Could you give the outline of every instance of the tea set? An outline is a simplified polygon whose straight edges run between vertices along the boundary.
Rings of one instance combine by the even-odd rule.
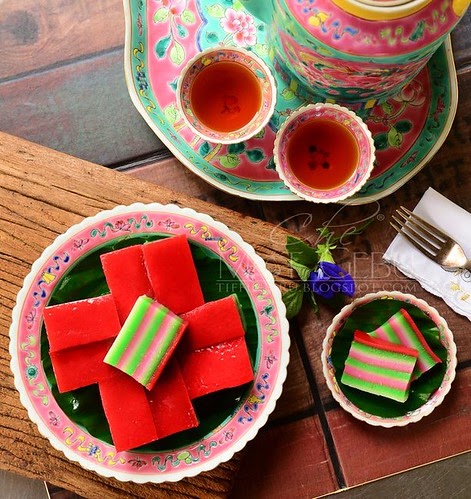
[[[395,92],[390,91],[385,99],[357,95],[358,89],[373,88],[384,90],[392,75],[384,76],[380,85],[368,84],[366,69],[353,88],[348,87],[353,62],[358,62],[358,54],[353,56],[350,47],[359,35],[363,44],[360,52],[372,58],[363,48],[368,39],[375,48],[393,24],[387,17],[382,21],[361,19],[351,14],[348,26],[340,33],[339,18],[332,15],[341,8],[334,2],[306,1],[278,2],[273,3],[235,0],[162,0],[154,1],[130,0],[125,6],[126,21],[125,66],[126,82],[135,107],[154,132],[180,162],[198,176],[217,188],[234,195],[256,200],[300,200],[281,179],[276,167],[273,152],[276,134],[290,114],[302,106],[318,103],[334,103],[347,107],[363,119],[372,133],[376,148],[375,166],[367,183],[347,200],[353,204],[369,203],[392,193],[422,169],[443,144],[454,120],[458,100],[457,83],[449,32],[462,15],[466,7],[459,3],[444,2],[438,7],[436,1],[415,13],[415,21],[424,28],[423,37],[442,34],[438,47],[427,63],[410,82],[395,86]],[[267,65],[276,83],[276,105],[267,125],[248,140],[235,139],[227,143],[197,134],[184,117],[176,92],[186,65],[206,49],[240,50],[260,59]],[[325,37],[328,31],[336,47],[321,46],[311,34],[305,44],[319,46],[319,54],[343,53],[343,58],[335,68],[335,72],[345,76],[348,85],[342,92],[334,86],[329,68],[322,67],[322,71],[332,84],[322,88],[330,94],[321,95],[322,90],[305,84],[298,73],[289,71],[287,55],[277,53],[276,42],[281,36],[284,20],[280,29],[276,22],[280,9],[286,13],[287,32],[294,33],[293,11],[307,17],[315,35]],[[401,18],[405,4],[417,7],[416,2],[392,1],[366,2],[381,15],[390,7],[402,23],[395,36],[409,36],[411,22],[407,16]],[[382,26],[377,40],[367,31],[358,32],[357,21],[369,26]],[[425,14],[432,4],[436,7],[430,15],[435,24],[420,22],[419,12]],[[257,7],[267,18],[266,4],[272,16],[265,23],[253,14]],[[389,54],[399,51],[396,40],[389,39]],[[398,64],[389,57],[385,65]],[[299,5],[304,7],[303,14],[298,12]],[[375,69],[381,64],[375,59]]]
[[[464,14],[469,4],[469,0],[459,0],[443,2],[426,0],[240,0],[246,9],[265,22],[269,28],[269,41],[273,56],[290,77],[295,78],[307,92],[348,103],[361,104],[368,108],[399,92],[426,65],[430,58]]]
[[[325,120],[335,120],[351,133],[357,129],[355,137],[358,146],[367,131],[366,147],[361,145],[359,159],[349,178],[328,188],[313,188],[310,182],[297,176],[295,166],[289,163],[284,144],[294,135],[286,130],[295,122],[308,122],[307,116],[313,116],[312,104],[290,113],[285,122],[277,132],[273,152],[276,170],[288,189],[301,198],[316,202],[338,202],[350,197],[365,185],[374,167],[375,149],[372,137],[360,114],[401,91],[427,63],[466,9],[466,2],[451,2],[438,8],[437,2],[394,0],[322,1],[242,0],[241,4],[268,27],[269,57],[276,71],[309,101],[310,96],[324,98],[325,102],[316,104],[317,113],[322,112]],[[254,53],[244,48],[234,48],[221,45],[196,54],[186,65],[177,84],[176,98],[185,122],[197,135],[213,143],[234,144],[247,140],[259,133],[268,123],[275,109],[277,88],[269,67]],[[199,116],[191,97],[192,91],[201,75],[221,61],[230,61],[249,68],[259,84],[262,95],[258,106],[237,129],[213,130]],[[250,17],[233,9],[232,13],[233,29],[239,29],[246,24],[248,33]],[[219,105],[223,122],[227,121],[227,97],[221,96]],[[208,94],[202,107],[214,106],[217,98],[213,89],[212,95]],[[332,171],[311,171],[313,177],[333,175]],[[302,148],[315,148],[309,139],[297,145]],[[237,103],[244,100],[241,95],[228,97]]]

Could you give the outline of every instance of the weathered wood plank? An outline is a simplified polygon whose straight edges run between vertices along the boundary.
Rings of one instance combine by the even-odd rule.
[[[129,204],[136,201],[170,203],[192,207],[197,211],[204,212],[225,223],[252,244],[274,274],[279,286],[289,286],[290,280],[286,254],[265,246],[270,237],[284,241],[287,233],[271,225],[137,179],[0,133],[0,204],[2,215],[0,229],[0,293],[2,306],[0,312],[0,467],[27,476],[47,480],[51,483],[74,491],[86,497],[183,497],[225,497],[231,488],[239,456],[209,472],[173,484],[169,483],[159,485],[124,483],[100,477],[69,461],[42,437],[22,406],[13,384],[13,377],[9,367],[8,334],[12,307],[25,275],[46,246],[68,227],[91,215],[119,204]]]
[[[211,203],[217,206],[223,206],[243,214],[256,217],[261,214],[259,204],[241,197],[232,195],[213,187],[204,180],[199,177],[192,172],[184,165],[172,156],[171,158],[154,162],[127,170],[126,173],[138,178],[182,193]]]
[[[57,67],[72,59],[84,57],[113,48],[122,46],[124,42],[124,12],[121,0],[103,0],[91,2],[84,0],[71,1],[67,0],[24,0],[20,2],[1,2],[0,15],[0,80],[31,72],[37,72],[46,67]]]
[[[146,155],[163,148],[162,143],[146,124],[133,105],[125,85],[122,48],[115,52],[80,61],[72,65],[45,71],[37,75],[0,84],[1,129],[5,132],[102,165],[123,162],[137,156]]]

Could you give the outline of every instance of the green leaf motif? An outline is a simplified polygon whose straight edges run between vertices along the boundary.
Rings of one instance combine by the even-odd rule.
[[[220,164],[224,167],[230,169],[235,168],[239,165],[240,161],[239,157],[237,155],[233,154],[228,154],[219,158]]]
[[[399,148],[401,145],[403,141],[403,136],[395,127],[391,127],[391,128],[388,133],[388,142],[392,147]]]
[[[212,44],[217,43],[219,39],[217,33],[215,32],[208,32],[206,35],[206,39],[208,43]]]
[[[266,132],[265,128],[262,128],[255,136],[254,134],[254,138],[259,139],[263,139],[264,137]]]
[[[184,38],[188,36],[188,31],[183,25],[179,24],[177,24],[177,29],[178,33],[181,38]]]
[[[376,150],[384,150],[388,148],[388,137],[386,133],[379,133],[381,134],[377,134],[374,138],[374,142]]]
[[[304,265],[299,263],[294,260],[290,260],[290,264],[292,268],[296,271],[301,280],[306,281],[308,281],[309,278],[312,271],[313,270]]]
[[[169,9],[165,7],[162,7],[155,12],[153,19],[155,23],[160,23],[166,21],[169,15]]]
[[[302,241],[292,236],[288,236],[287,241],[286,248],[289,254],[291,259],[298,263],[310,268],[314,269],[318,262],[318,257],[317,253],[314,248],[310,246]]]
[[[289,101],[295,98],[295,95],[293,91],[289,88],[284,88],[282,92],[281,91],[281,96],[282,96],[284,100]]]
[[[289,290],[283,294],[282,299],[286,307],[286,318],[290,319],[296,316],[299,312],[301,308],[303,300],[304,294],[302,286],[298,286]]]
[[[214,4],[207,7],[207,11],[209,15],[209,16],[217,18],[223,18],[225,15],[225,11],[224,7],[219,4]]]
[[[392,113],[394,109],[393,106],[390,102],[386,102],[381,105],[382,111],[387,115],[393,114]]]
[[[166,107],[164,111],[164,115],[169,124],[172,125],[177,122],[180,116],[180,114],[178,110],[175,105],[176,104],[170,104],[170,105]]]
[[[271,124],[272,128],[276,128],[275,129],[279,128],[280,124],[280,118],[278,114],[273,114],[271,118],[269,123]]]
[[[173,89],[171,90],[176,91],[177,86],[178,82],[178,77],[174,79],[174,81],[169,83],[169,86]]]
[[[408,120],[399,120],[395,125],[396,130],[401,133],[408,133],[412,128],[412,122]]]
[[[171,40],[171,36],[166,36],[168,37],[161,38],[157,43],[155,49],[157,55],[161,60],[165,55]]]
[[[200,155],[204,157],[205,156],[211,151],[211,147],[209,143],[205,141],[200,147],[199,150]]]
[[[194,13],[190,10],[186,9],[181,13],[180,17],[183,23],[184,22],[186,24],[194,24],[196,21]]]
[[[266,44],[257,43],[254,47],[255,52],[259,55],[263,57],[268,55],[268,48]]]
[[[182,45],[177,42],[175,42],[171,49],[170,54],[170,58],[173,63],[177,65],[181,65],[183,62],[185,58],[185,53],[183,48]]]
[[[265,157],[263,150],[259,149],[252,149],[246,151],[246,154],[250,161],[256,163],[262,161]]]
[[[246,148],[244,141],[239,143],[231,144],[228,145],[228,152],[231,154],[240,154],[244,152]]]

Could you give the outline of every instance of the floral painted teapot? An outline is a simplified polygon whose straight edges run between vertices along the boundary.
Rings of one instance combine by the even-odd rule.
[[[426,64],[430,58],[464,14],[471,0],[240,0],[246,9],[268,25],[268,41],[275,68],[293,85],[298,87],[300,93],[309,93],[346,104],[359,104],[366,109],[398,93]]]

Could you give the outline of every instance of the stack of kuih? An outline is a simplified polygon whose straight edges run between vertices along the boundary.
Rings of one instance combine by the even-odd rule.
[[[345,365],[341,380],[344,384],[363,391],[395,400],[399,402],[405,402],[408,398],[412,382],[441,362],[440,358],[433,352],[411,316],[405,309],[401,308],[381,326],[369,333],[358,330],[354,331],[354,336]]]
[[[180,235],[101,254],[101,262],[110,293],[102,296],[45,307],[44,318],[50,349],[50,355],[59,391],[64,392],[97,383],[116,451],[129,450],[181,431],[198,426],[198,418],[191,401],[217,391],[242,385],[253,380],[253,371],[246,343],[240,307],[236,295],[205,303],[197,272],[186,236]]]

